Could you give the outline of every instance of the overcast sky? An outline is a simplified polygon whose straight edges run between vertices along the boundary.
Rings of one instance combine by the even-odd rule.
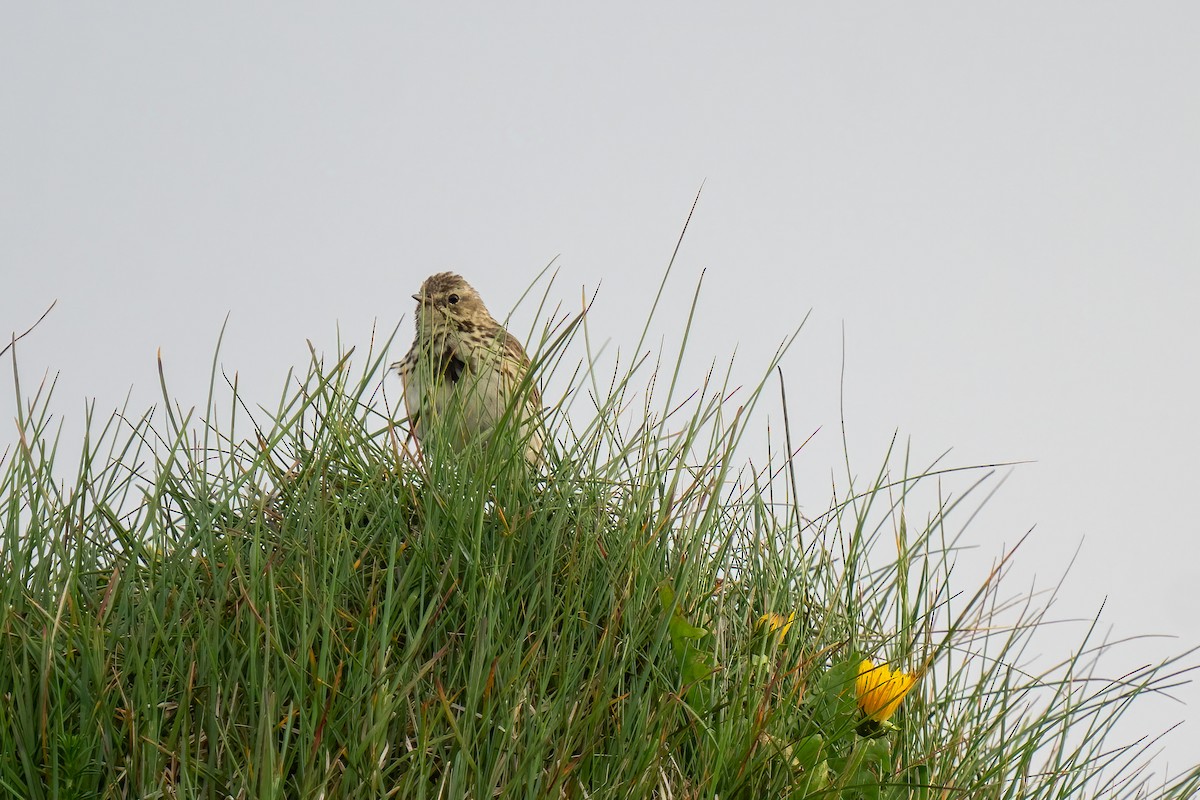
[[[705,361],[738,351],[738,377],[751,381],[808,311],[812,315],[785,362],[793,426],[818,435],[799,458],[808,512],[827,506],[831,473],[843,479],[839,405],[843,391],[851,461],[864,478],[874,473],[895,430],[923,462],[950,448],[949,465],[1024,460],[965,537],[984,567],[1031,528],[1011,593],[1053,584],[1082,545],[1055,609],[1057,617],[1100,616],[1115,638],[1162,633],[1179,639],[1139,641],[1114,657],[1112,673],[1200,644],[1197,595],[1200,369],[1200,7],[1193,3],[963,3],[739,5],[689,4],[429,4],[405,13],[396,4],[264,7],[128,3],[98,7],[5,3],[0,13],[0,335],[26,328],[53,299],[58,308],[18,349],[24,381],[60,372],[56,409],[77,420],[88,397],[110,410],[132,389],[135,409],[157,400],[156,349],[180,403],[202,404],[219,327],[231,315],[220,361],[254,402],[274,403],[288,368],[306,363],[306,338],[331,353],[337,339],[365,347],[374,321],[387,332],[404,316],[396,357],[409,345],[412,295],[427,274],[453,268],[473,282],[499,317],[553,257],[561,269],[551,297],[576,307],[581,286],[601,287],[590,329],[616,347],[632,348],[695,192],[705,184],[655,331],[677,346],[696,281],[707,270],[690,349],[697,384]],[[1200,691],[1189,685],[1176,703],[1150,700],[1137,720],[1149,732],[1189,720],[1166,744],[1173,767],[1198,761]],[[1055,633],[1042,650],[1063,658],[1078,636]],[[514,315],[514,330],[530,329],[533,305]],[[0,399],[1,420],[14,418],[11,390]]]

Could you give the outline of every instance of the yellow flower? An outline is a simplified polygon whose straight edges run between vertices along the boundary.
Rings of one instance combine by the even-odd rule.
[[[790,613],[786,620],[782,615],[772,612],[768,612],[761,617],[758,622],[759,627],[766,626],[770,632],[778,631],[778,641],[782,642],[787,633],[794,621],[796,616],[795,612]]]
[[[918,680],[918,674],[894,671],[885,664],[875,665],[871,660],[864,660],[860,663],[855,684],[858,706],[869,719],[881,723],[889,719],[899,707],[901,703]]]

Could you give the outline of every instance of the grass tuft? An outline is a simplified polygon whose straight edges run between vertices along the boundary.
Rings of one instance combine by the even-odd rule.
[[[18,438],[0,462],[3,577],[0,586],[0,793],[13,797],[398,798],[574,797],[748,798],[1187,798],[1200,791],[1200,766],[1166,777],[1155,771],[1151,743],[1115,744],[1112,729],[1135,700],[1183,681],[1191,653],[1111,680],[1102,678],[1106,644],[1089,631],[1063,662],[1034,669],[1026,648],[1047,621],[1047,602],[1004,589],[1009,552],[981,587],[957,585],[955,547],[992,473],[909,467],[907,454],[891,451],[870,482],[837,494],[816,521],[800,515],[787,453],[756,469],[737,461],[737,450],[785,346],[738,405],[716,371],[690,392],[678,384],[686,338],[675,360],[643,358],[603,379],[585,358],[547,419],[558,440],[541,472],[526,468],[517,435],[500,431],[487,449],[456,457],[432,449],[419,460],[379,399],[387,348],[367,354],[358,373],[350,351],[327,364],[316,352],[270,410],[249,408],[233,380],[213,391],[202,415],[172,405],[163,377],[163,407],[135,417],[126,409],[101,422],[88,408],[81,458],[65,482],[49,408],[52,384],[19,396]],[[563,373],[567,347],[588,334],[582,317],[548,327],[534,356],[542,378]],[[955,497],[917,490],[951,477],[967,481]],[[864,692],[863,661],[889,666]]]

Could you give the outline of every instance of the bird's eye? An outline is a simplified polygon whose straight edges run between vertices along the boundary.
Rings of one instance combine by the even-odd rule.
[[[447,297],[449,304],[457,304],[459,301],[459,295],[452,293]]]

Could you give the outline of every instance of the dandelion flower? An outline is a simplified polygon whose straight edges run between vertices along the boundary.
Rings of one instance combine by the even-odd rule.
[[[855,684],[858,706],[870,720],[880,723],[886,722],[897,710],[906,696],[918,680],[918,674],[894,671],[885,664],[875,665],[872,661],[864,659],[860,664]]]
[[[765,627],[772,632],[778,632],[778,639],[781,643],[794,621],[796,616],[795,612],[790,613],[786,619],[780,614],[772,612],[768,612],[761,617],[758,622],[759,627]]]

